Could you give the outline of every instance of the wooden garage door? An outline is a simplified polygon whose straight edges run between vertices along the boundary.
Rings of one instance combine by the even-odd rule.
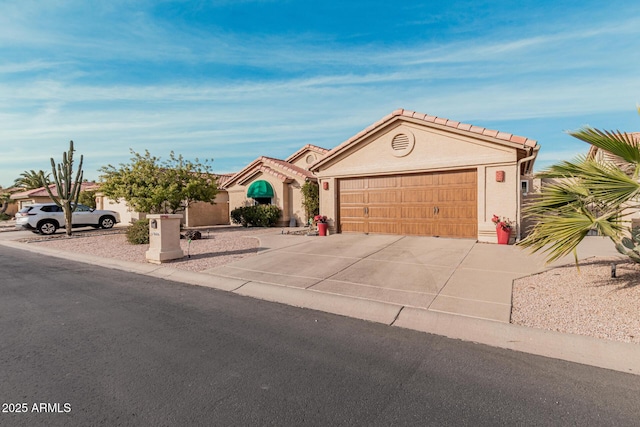
[[[477,170],[460,171],[341,179],[338,186],[339,196],[339,231],[344,232],[352,232],[474,238],[477,238]]]

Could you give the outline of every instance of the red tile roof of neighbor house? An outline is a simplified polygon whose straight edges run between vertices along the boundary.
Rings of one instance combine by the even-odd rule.
[[[229,181],[235,174],[234,173],[231,173],[227,174],[215,174],[217,181],[218,188],[219,187],[223,187],[225,183]]]
[[[315,145],[309,144],[308,144],[303,147],[291,155],[284,161],[288,162],[292,162],[296,160],[298,158],[306,151],[312,151],[319,154],[323,155],[329,152],[330,150]]]
[[[32,197],[48,197],[49,195],[45,187],[44,186],[39,188],[20,192],[13,193],[11,196],[11,199],[22,199]],[[97,190],[99,188],[99,184],[92,182],[82,182],[81,185],[81,191]],[[54,196],[58,196],[56,184],[50,184],[49,186]]]
[[[272,174],[283,180],[292,179],[294,175],[307,179],[315,179],[315,175],[308,171],[282,160],[264,156],[261,156],[248,165],[240,171],[232,176],[221,185],[221,187],[225,188],[242,178],[247,176],[258,170]],[[268,166],[269,164],[273,166],[274,165],[283,171],[278,171]]]
[[[431,126],[448,128],[465,133],[473,134],[470,136],[483,136],[513,144],[520,145],[524,148],[534,148],[539,147],[536,140],[521,136],[464,123],[440,117],[403,109],[397,109],[390,114],[377,121],[334,148],[322,159],[318,160],[310,169],[313,170],[317,166],[337,153],[342,151],[356,141],[362,138],[371,132],[399,117],[404,117],[425,122]]]

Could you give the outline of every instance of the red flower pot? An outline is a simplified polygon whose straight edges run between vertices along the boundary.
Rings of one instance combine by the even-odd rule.
[[[318,231],[319,236],[325,236],[327,235],[328,223],[317,223]]]
[[[498,241],[498,244],[508,244],[511,232],[511,228],[504,228],[499,225],[496,228],[497,237]]]

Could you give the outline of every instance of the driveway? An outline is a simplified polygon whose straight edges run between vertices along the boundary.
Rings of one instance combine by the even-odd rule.
[[[422,237],[351,234],[336,234],[324,238],[272,235],[261,236],[262,252],[257,256],[205,271],[213,275],[337,295],[341,295],[423,309],[503,322],[510,322],[512,283],[514,279],[542,270],[542,260],[512,246],[484,244],[471,240]]]

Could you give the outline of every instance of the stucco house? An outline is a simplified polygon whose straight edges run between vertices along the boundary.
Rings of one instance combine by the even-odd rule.
[[[493,214],[510,218],[515,224],[512,239],[520,232],[522,194],[526,191],[540,145],[528,138],[416,112],[401,109],[393,112],[350,138],[327,153],[310,167],[320,186],[320,213],[329,217],[330,230],[335,233],[352,232],[470,238],[483,242],[496,242],[496,231],[491,219]]]
[[[23,208],[25,206],[37,203],[51,203],[51,199],[45,187],[41,187],[36,189],[22,191],[11,194],[10,199],[15,201],[18,205],[18,210]],[[94,191],[98,189],[99,185],[94,182],[83,182],[81,185],[81,191]],[[54,195],[57,196],[57,189],[55,184],[50,184],[49,187]]]
[[[302,196],[301,187],[307,181],[317,181],[316,176],[307,169],[326,155],[329,150],[309,144],[303,147],[284,160],[263,156],[258,158],[230,178],[222,187],[228,194],[230,211],[238,207],[257,204],[272,204],[278,206],[283,212],[277,226],[304,225],[306,221],[304,208],[302,204]]]
[[[194,202],[182,212],[183,216],[181,223],[186,227],[193,227],[219,225],[229,224],[229,198],[227,192],[222,188],[225,184],[233,175],[231,174],[214,174],[218,185],[219,189],[213,204],[206,202]],[[116,201],[99,192],[96,195],[96,203],[98,209],[107,209],[119,212],[122,224],[129,224],[146,217],[146,214],[137,212],[128,206],[128,204],[122,199]]]

